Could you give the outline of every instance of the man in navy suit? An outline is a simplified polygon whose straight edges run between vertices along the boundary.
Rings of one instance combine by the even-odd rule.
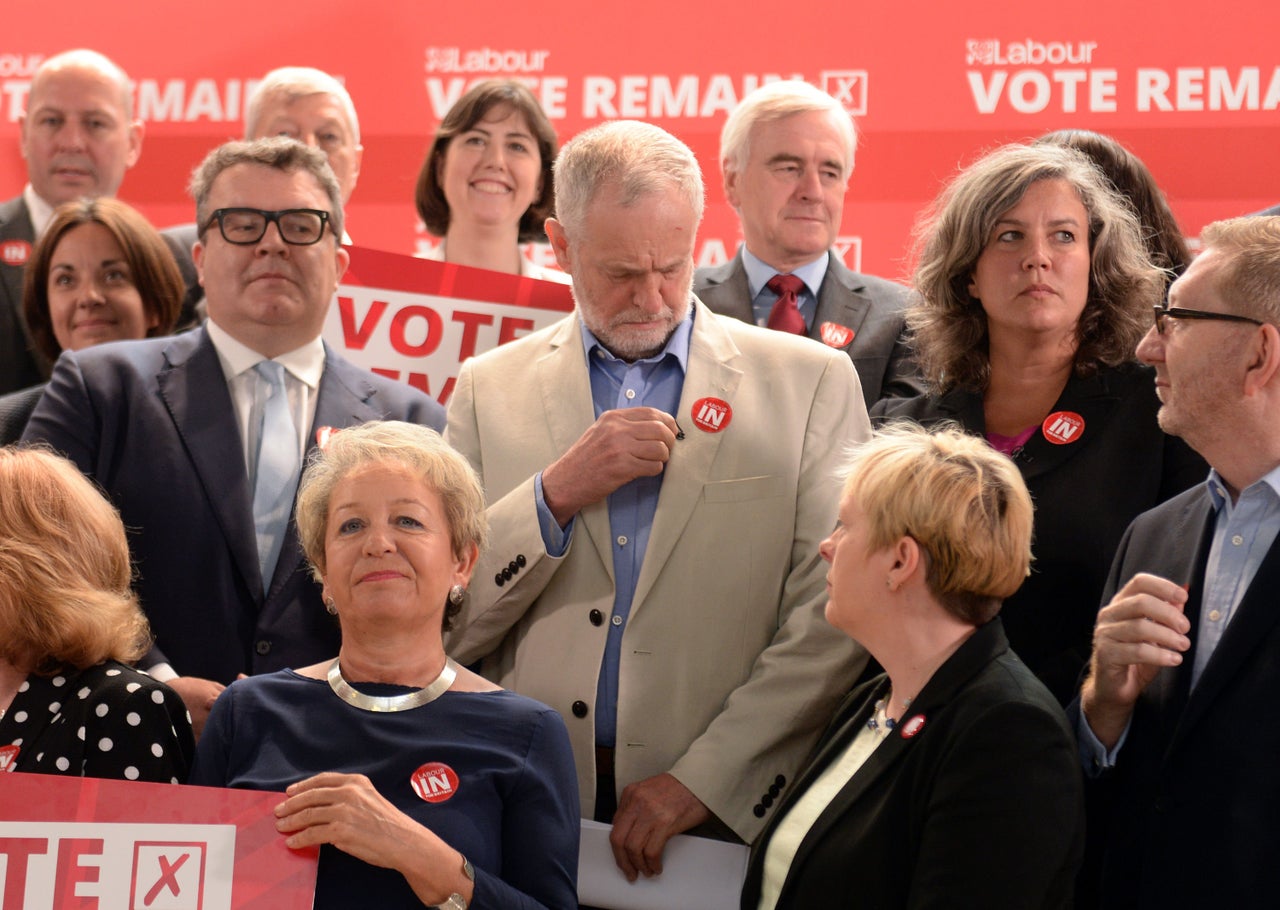
[[[721,137],[720,156],[725,196],[738,213],[745,243],[730,263],[698,269],[693,290],[712,311],[751,323],[804,335],[848,353],[859,376],[867,408],[886,395],[913,395],[921,392],[910,350],[902,338],[908,290],[895,282],[850,271],[836,246],[857,143],[852,118],[833,97],[802,81],[784,81],[765,85],[746,96],[726,121]],[[789,294],[782,285],[795,281]]]
[[[238,675],[305,665],[337,652],[338,633],[304,564],[289,509],[304,456],[327,431],[375,419],[403,419],[443,428],[443,409],[426,395],[357,368],[326,347],[320,337],[327,309],[349,257],[338,241],[344,226],[339,186],[322,152],[286,138],[228,143],[210,153],[192,178],[200,235],[193,254],[208,301],[208,323],[192,333],[63,353],[23,440],[46,441],[72,459],[110,494],[128,527],[139,574],[137,588],[157,643],[143,664],[181,693],[199,727],[218,692]],[[280,517],[275,532],[257,531],[258,476],[275,476],[282,456],[290,466],[279,486]]]
[[[1137,348],[1138,357],[1156,367],[1160,426],[1195,448],[1213,468],[1207,481],[1135,519],[1121,543],[1095,629],[1092,664],[1075,709],[1082,756],[1091,784],[1087,871],[1081,882],[1082,905],[1174,908],[1274,906],[1278,897],[1269,858],[1280,855],[1280,713],[1280,613],[1275,602],[1280,576],[1280,320],[1280,217],[1251,217],[1212,224],[1201,234],[1205,249],[1169,290],[1168,304]]]

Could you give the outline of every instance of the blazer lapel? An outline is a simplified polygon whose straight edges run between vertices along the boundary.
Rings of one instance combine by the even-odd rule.
[[[252,515],[252,498],[245,470],[243,446],[226,382],[216,351],[204,330],[176,336],[164,353],[167,364],[156,376],[159,392],[181,438],[235,562],[249,590],[260,604],[263,588]]]
[[[752,299],[740,248],[733,260],[723,265],[706,271],[702,274],[697,295],[706,305],[717,313],[735,318],[752,325],[756,324],[752,304]]]
[[[840,264],[836,253],[833,249],[829,254],[828,267],[818,294],[814,320],[809,333],[809,337],[825,342],[822,336],[822,324],[834,323],[852,330],[848,342],[836,349],[847,350],[854,341],[871,308],[871,302],[857,282],[854,274]]]
[[[543,418],[550,432],[554,449],[548,456],[551,461],[568,450],[587,430],[595,420],[594,408],[579,319],[575,313],[561,322],[549,340],[550,350],[535,362],[535,374],[543,405]],[[603,500],[581,510],[575,520],[591,541],[611,581],[614,577],[607,501]]]
[[[676,417],[685,437],[677,442],[664,473],[650,537],[632,603],[633,612],[642,604],[672,553],[701,496],[725,432],[703,432],[692,423],[693,403],[704,397],[720,398],[732,407],[743,372],[731,365],[740,356],[737,347],[713,315],[695,299],[695,313],[687,367]]]
[[[1037,428],[1017,456],[1025,478],[1029,479],[1053,470],[1074,456],[1083,444],[1087,445],[1092,436],[1102,432],[1119,400],[1102,374],[1080,379],[1072,375],[1049,415],[1067,412],[1081,419],[1084,426],[1065,444],[1052,443],[1045,435],[1045,427]]]
[[[1214,651],[1208,660],[1194,689],[1188,694],[1186,705],[1169,746],[1170,751],[1174,750],[1212,706],[1218,695],[1238,672],[1250,662],[1258,649],[1271,644],[1273,631],[1280,620],[1280,611],[1275,610],[1275,592],[1280,586],[1280,537],[1272,545]]]

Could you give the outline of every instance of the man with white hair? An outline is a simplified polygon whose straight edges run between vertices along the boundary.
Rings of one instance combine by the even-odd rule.
[[[448,440],[474,464],[485,485],[492,536],[448,646],[462,663],[482,659],[486,676],[559,709],[571,732],[584,814],[613,823],[614,856],[626,876],[658,874],[668,837],[689,829],[750,842],[865,661],[865,652],[824,622],[825,574],[816,546],[833,526],[839,493],[834,469],[846,445],[869,435],[869,424],[849,357],[820,345],[715,316],[691,292],[694,241],[703,208],[703,184],[696,160],[686,145],[653,125],[619,120],[587,130],[566,145],[555,165],[556,216],[545,223],[558,263],[572,278],[576,312],[556,325],[465,362],[449,407]]]
[[[725,196],[739,215],[744,241],[733,261],[697,270],[693,289],[712,311],[763,326],[809,337],[846,352],[855,364],[867,408],[888,392],[900,395],[920,392],[910,351],[902,338],[908,291],[897,283],[848,270],[834,246],[841,226],[844,200],[853,168],[857,137],[851,117],[833,97],[802,81],[781,81],[764,85],[746,96],[728,118],[722,131],[720,155]]]
[[[47,380],[50,365],[32,343],[22,312],[22,288],[25,266],[35,242],[60,204],[83,197],[115,196],[125,174],[140,158],[144,124],[135,119],[129,78],[119,66],[98,52],[81,49],[60,53],[43,61],[33,76],[25,110],[19,119],[21,151],[27,165],[28,181],[21,195],[0,204],[0,349],[0,394],[28,387]]]

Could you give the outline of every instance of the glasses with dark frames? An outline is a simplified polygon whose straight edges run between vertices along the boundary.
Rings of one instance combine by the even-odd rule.
[[[216,220],[223,239],[234,245],[252,245],[261,241],[270,223],[275,223],[283,242],[293,245],[312,245],[320,240],[330,216],[326,211],[303,208],[271,211],[245,207],[215,209],[201,230],[202,236]]]
[[[1153,306],[1155,326],[1158,333],[1164,335],[1166,328],[1166,318],[1172,318],[1178,320],[1202,320],[1225,321],[1247,323],[1257,326],[1264,325],[1262,321],[1247,316],[1225,313],[1212,312],[1160,305]]]

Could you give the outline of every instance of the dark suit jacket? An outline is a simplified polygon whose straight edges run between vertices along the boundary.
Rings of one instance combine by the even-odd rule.
[[[45,388],[45,383],[40,384],[0,396],[0,446],[13,444],[21,439],[27,423]]]
[[[46,359],[35,351],[23,314],[23,278],[26,266],[9,264],[0,259],[0,394],[27,388],[48,379],[49,365]],[[24,241],[34,244],[34,232],[25,201],[19,196],[0,204],[0,244],[9,241]]]
[[[1280,540],[1271,548],[1192,692],[1188,687],[1194,652],[1187,653],[1180,668],[1163,670],[1140,696],[1115,769],[1088,783],[1090,850],[1102,853],[1102,905],[1109,908],[1273,908],[1278,901],[1273,862],[1280,853],[1280,641],[1280,616],[1276,593],[1280,588]],[[1188,612],[1193,650],[1213,517],[1209,493],[1203,484],[1136,518],[1122,541],[1102,599],[1104,603],[1137,572],[1149,572],[1189,586]]]
[[[167,659],[178,673],[230,683],[238,673],[258,673],[310,664],[336,653],[339,630],[321,604],[319,587],[310,577],[291,522],[269,591],[264,599],[243,450],[230,396],[214,346],[203,328],[180,336],[107,344],[61,355],[42,400],[30,420],[24,440],[46,440],[100,484],[121,511],[139,576],[135,585],[157,640],[152,660]],[[340,428],[376,419],[403,419],[443,429],[443,408],[419,391],[371,374],[327,350],[309,445],[314,446],[315,429],[325,426]]]
[[[819,292],[816,313],[808,337],[821,340],[822,323],[833,323],[853,330],[852,340],[837,349],[846,351],[852,360],[861,383],[865,403],[868,408],[887,394],[905,396],[923,393],[911,351],[904,338],[904,315],[910,292],[901,285],[887,280],[850,271],[833,249]],[[694,293],[713,311],[755,325],[751,295],[740,250],[733,260],[723,265],[698,269],[694,281]]]
[[[1156,421],[1157,403],[1153,371],[1136,363],[1102,370],[1092,378],[1072,377],[1050,412],[1069,411],[1081,416],[1085,425],[1077,442],[1055,446],[1038,429],[1014,458],[1032,495],[1036,507],[1033,572],[1016,594],[1006,600],[1001,613],[1012,647],[1064,706],[1073,698],[1080,673],[1088,659],[1099,600],[1118,544],[1132,518],[1206,478],[1209,466],[1181,440],[1162,433]],[[882,401],[872,412],[873,422],[879,426],[889,419],[906,418],[929,426],[952,420],[974,435],[986,435],[981,394],[955,388],[942,395]]]
[[[937,671],[904,715],[903,723],[884,740],[818,818],[801,843],[782,888],[777,910],[847,907],[892,908],[1058,908],[1070,906],[1073,880],[1083,847],[1084,821],[1081,775],[1073,737],[1062,712],[1045,689],[1010,650],[998,618],[977,630]],[[859,733],[890,683],[883,675],[856,689],[838,712],[814,756],[767,825],[752,850],[741,902],[742,910],[756,910],[767,842],[790,808]],[[906,734],[912,717],[925,719],[913,737]]]

